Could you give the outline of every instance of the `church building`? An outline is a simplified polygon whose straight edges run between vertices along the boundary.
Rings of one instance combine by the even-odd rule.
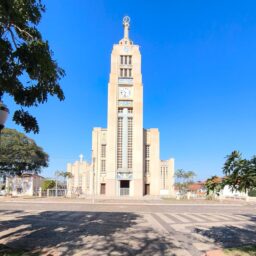
[[[165,161],[160,160],[160,151],[159,132],[157,128],[143,129],[143,87],[141,69],[141,57],[139,45],[134,44],[129,37],[130,22],[130,18],[126,16],[123,20],[124,35],[118,44],[114,44],[111,56],[111,60],[110,73],[108,87],[108,95],[107,128],[94,128],[92,132],[92,162],[89,169],[90,177],[90,193],[95,195],[118,196],[131,196],[138,197],[146,195],[158,196],[161,195],[174,195],[174,159],[170,159]]]

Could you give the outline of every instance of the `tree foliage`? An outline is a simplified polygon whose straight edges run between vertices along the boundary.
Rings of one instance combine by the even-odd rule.
[[[256,187],[251,189],[250,190],[248,193],[248,195],[252,197],[256,197]]]
[[[64,76],[65,72],[61,69],[53,58],[53,53],[50,49],[48,41],[43,40],[42,36],[37,27],[41,19],[42,14],[45,10],[45,6],[41,2],[41,0],[1,0],[0,3],[0,98],[5,93],[9,94],[20,107],[22,108],[14,112],[13,119],[16,123],[24,127],[26,132],[32,131],[35,133],[39,133],[39,127],[36,118],[29,113],[24,107],[38,106],[38,105],[46,102],[49,96],[57,96],[57,99],[64,100],[64,95],[58,81]]]
[[[44,180],[41,187],[43,189],[41,190],[53,189],[56,185],[55,181],[53,180]]]
[[[210,177],[212,178],[207,179],[206,183],[207,193],[208,194],[212,192],[218,194],[227,184],[232,191],[247,192],[252,190],[256,188],[256,156],[253,156],[250,160],[244,159],[239,151],[234,151],[230,153],[232,154],[226,156],[226,160],[222,169],[224,176],[222,179],[216,176]]]
[[[189,184],[193,183],[193,180],[196,176],[195,172],[191,171],[186,171],[182,169],[178,169],[175,173],[176,180],[175,185],[178,189],[180,194],[183,194],[187,192],[188,186]]]
[[[56,171],[55,174],[56,177],[63,177],[64,179],[68,178],[72,178],[73,176],[71,172],[63,171]]]
[[[238,191],[247,192],[251,189],[256,187],[256,156],[254,156],[249,160],[242,158],[242,157],[241,153],[237,151],[233,151],[231,154],[226,157],[226,161],[223,167],[223,173],[225,174],[225,178],[223,180],[224,185],[228,185],[233,191]]]
[[[43,167],[47,167],[49,159],[48,154],[44,152],[42,148],[38,146],[34,141],[23,134],[13,129],[4,129],[1,134],[0,155],[0,172],[2,173],[21,174],[26,171],[32,172],[39,173]]]
[[[206,180],[205,185],[205,186],[207,190],[207,195],[214,194],[218,195],[221,190],[223,187],[222,179],[220,177],[216,176],[212,176],[212,177]]]

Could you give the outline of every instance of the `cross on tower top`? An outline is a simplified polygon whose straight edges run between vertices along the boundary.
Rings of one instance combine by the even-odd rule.
[[[123,19],[124,33],[124,39],[128,39],[129,37],[129,32],[130,22],[130,18],[129,16],[125,16]]]

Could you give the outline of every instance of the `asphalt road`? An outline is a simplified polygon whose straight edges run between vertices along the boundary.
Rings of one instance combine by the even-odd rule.
[[[36,200],[32,199],[20,200],[0,200],[0,242],[12,248],[24,249],[30,252],[38,252],[43,255],[144,255],[201,256],[206,251],[219,248],[251,244],[256,244],[256,205],[239,202],[218,203],[214,202],[180,202],[156,201],[116,201],[110,200],[102,201],[98,200],[94,205],[89,201],[63,200]]]

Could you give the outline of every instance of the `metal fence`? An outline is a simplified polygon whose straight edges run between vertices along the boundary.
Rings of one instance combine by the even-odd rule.
[[[120,196],[128,196],[129,194],[129,188],[120,188]]]
[[[67,190],[65,189],[56,189],[58,190],[54,189],[48,189],[47,192],[47,196],[50,197],[62,197],[66,196]]]
[[[67,194],[67,190],[65,189],[53,189],[41,190],[40,192],[40,188],[35,194],[35,195],[41,197],[39,196],[44,197],[65,197]]]

